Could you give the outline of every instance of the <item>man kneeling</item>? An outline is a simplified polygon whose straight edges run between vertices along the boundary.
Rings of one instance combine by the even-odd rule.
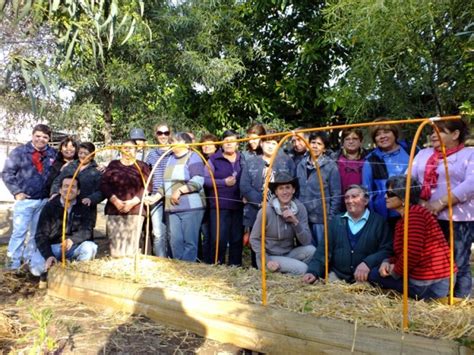
[[[33,275],[39,276],[45,272],[56,262],[61,259],[62,250],[61,249],[63,218],[65,202],[68,201],[68,214],[67,218],[65,246],[66,250],[66,259],[71,260],[85,261],[93,259],[97,252],[97,245],[91,241],[93,227],[92,216],[89,207],[76,200],[76,198],[79,194],[80,188],[78,179],[73,181],[72,176],[65,176],[61,182],[60,194],[48,202],[43,208],[40,215],[35,237],[37,249],[30,262],[30,270]],[[70,186],[72,188],[68,196],[67,193]]]
[[[349,282],[363,282],[367,281],[370,270],[381,263],[384,259],[391,255],[392,247],[392,235],[383,217],[371,211],[367,208],[369,197],[366,189],[358,185],[350,185],[346,190],[344,197],[347,212],[334,217],[329,226],[328,247],[329,281],[342,280]],[[319,278],[324,278],[325,268],[325,249],[323,244],[317,251],[309,263],[307,272],[302,279],[307,283],[312,283]]]

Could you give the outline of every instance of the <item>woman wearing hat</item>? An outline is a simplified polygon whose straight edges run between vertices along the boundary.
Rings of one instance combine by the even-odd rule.
[[[449,292],[450,265],[449,258],[449,247],[441,229],[436,219],[429,210],[418,204],[420,196],[421,187],[416,179],[412,179],[410,201],[405,201],[406,176],[392,176],[387,180],[385,197],[387,209],[396,211],[403,217],[405,203],[409,203],[408,224],[408,291],[409,297],[421,299],[433,299],[446,297]],[[403,246],[404,222],[402,217],[396,224],[393,245],[393,256],[381,263],[380,267],[372,269],[369,275],[369,281],[383,288],[396,290],[403,293]],[[454,272],[458,271],[455,265]]]
[[[297,187],[297,179],[284,172],[276,174],[274,181],[270,183],[269,188],[275,196],[270,199],[267,206],[265,232],[266,237],[265,248],[267,264],[267,268],[271,271],[279,271],[283,273],[288,273],[296,275],[301,275],[305,273],[307,269],[307,264],[311,259],[316,249],[311,243],[312,237],[308,222],[308,218],[306,210],[303,204],[293,197]],[[261,237],[262,209],[260,209],[251,232],[250,241],[252,248],[255,252],[257,257],[257,265],[261,269]],[[296,238],[301,246],[296,246],[295,239]]]

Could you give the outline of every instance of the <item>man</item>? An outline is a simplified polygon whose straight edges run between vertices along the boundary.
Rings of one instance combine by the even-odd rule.
[[[77,201],[76,198],[80,192],[79,180],[73,180],[71,175],[62,178],[61,182],[60,195],[55,197],[45,205],[41,212],[35,237],[37,246],[37,250],[33,256],[30,263],[30,270],[33,275],[38,276],[47,271],[54,263],[61,259],[62,251],[62,231],[64,210],[67,200],[68,213],[66,224],[66,237],[65,241],[66,257],[69,260],[73,260],[84,261],[93,259],[97,252],[97,245],[91,241],[93,226],[93,221],[91,212],[89,207]],[[68,188],[70,188],[70,192],[68,196]]]
[[[51,129],[43,124],[38,124],[33,129],[31,141],[14,149],[7,158],[3,171],[2,177],[5,184],[16,200],[13,211],[13,230],[9,242],[7,254],[9,259],[8,268],[15,270],[21,266],[22,260],[26,261],[30,259],[36,247],[34,239],[36,228],[41,210],[45,204],[49,195],[47,188],[47,179],[57,151],[48,145],[51,135]],[[29,229],[29,238],[26,237]]]
[[[347,212],[333,218],[329,227],[328,246],[329,281],[344,280],[348,282],[365,282],[371,269],[381,264],[384,259],[392,255],[392,235],[383,217],[367,209],[369,198],[367,190],[359,185],[350,185],[345,192],[344,197]],[[325,248],[322,244],[317,250],[309,264],[307,272],[303,277],[303,281],[307,283],[313,283],[316,279],[325,277]]]

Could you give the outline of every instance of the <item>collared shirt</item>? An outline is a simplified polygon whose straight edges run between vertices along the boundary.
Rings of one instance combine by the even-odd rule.
[[[369,217],[370,211],[366,208],[362,216],[359,220],[355,221],[349,214],[347,211],[343,216],[343,217],[347,218],[349,227],[351,232],[355,235],[356,234],[364,227]]]

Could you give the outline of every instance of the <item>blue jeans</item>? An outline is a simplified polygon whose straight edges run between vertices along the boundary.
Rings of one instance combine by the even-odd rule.
[[[312,236],[312,243],[317,249],[319,244],[321,246],[324,245],[324,224],[310,224]]]
[[[458,269],[456,283],[454,289],[454,296],[462,298],[469,297],[472,289],[472,278],[470,264],[471,246],[474,241],[474,222],[453,222],[454,240],[454,259]],[[449,221],[439,220],[439,223],[449,243]]]
[[[168,238],[166,226],[164,222],[164,208],[162,203],[157,203],[152,209],[150,213],[151,214],[151,218],[153,234],[154,238],[153,243],[153,249],[154,255],[161,257],[167,257],[168,255],[167,249],[168,243]]]
[[[227,247],[229,247],[228,265],[241,266],[242,264],[243,240],[243,214],[241,209],[235,210],[230,210],[220,209],[220,224],[219,243],[218,262],[224,265]],[[217,233],[217,209],[210,209],[210,225],[211,243],[210,247],[211,253],[211,263],[215,261]]]
[[[408,288],[408,296],[415,299],[436,299],[445,297],[449,295],[449,278],[446,278],[431,284],[422,286],[413,284],[409,279]],[[371,270],[368,277],[368,281],[384,289],[393,289],[400,293],[403,293],[403,278],[396,279],[391,276],[383,277],[379,275],[379,265]]]
[[[10,268],[15,269],[19,268],[21,264],[21,259],[28,260],[31,258],[36,248],[35,240],[34,239],[41,210],[46,203],[48,199],[26,199],[22,200],[16,201],[13,210],[13,227],[12,234],[9,241],[7,255],[11,260]],[[29,230],[29,238],[26,237]]]
[[[98,246],[94,242],[90,241],[85,241],[80,244],[74,244],[66,253],[66,259],[69,260],[85,261],[94,259],[96,255]],[[45,270],[44,266],[45,264],[45,260],[41,253],[37,249],[30,261],[30,272],[36,276],[40,276]],[[61,243],[51,245],[51,250],[55,258],[60,261],[62,257]]]
[[[169,213],[167,216],[170,240],[170,244],[173,258],[182,260],[195,262],[197,258],[197,250],[200,228],[204,213],[204,210],[192,210],[192,211]]]

